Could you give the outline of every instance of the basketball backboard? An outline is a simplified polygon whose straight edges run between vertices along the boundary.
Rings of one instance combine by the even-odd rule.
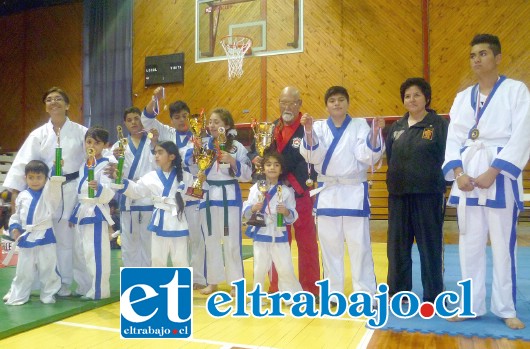
[[[225,52],[220,43],[221,38],[230,35],[242,35],[250,37],[252,41],[251,49],[247,52],[247,56],[265,56],[303,52],[303,0],[196,0],[196,42],[195,59],[196,63],[226,60]]]

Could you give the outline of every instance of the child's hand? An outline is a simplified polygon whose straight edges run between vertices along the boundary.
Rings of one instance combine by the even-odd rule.
[[[94,190],[97,190],[98,188],[98,184],[97,180],[93,180],[89,182],[88,183],[88,187]]]
[[[150,132],[152,134],[151,143],[154,150],[154,146],[158,143],[159,136],[159,132],[158,129],[154,128],[153,128],[149,130],[149,134]]]
[[[287,217],[290,215],[290,211],[286,208],[284,204],[278,204],[276,208],[277,213],[283,214],[286,218]]]
[[[259,202],[261,203],[257,203],[252,206],[251,211],[254,213],[261,211],[261,210],[263,206],[263,202]]]
[[[231,156],[228,152],[224,151],[221,151],[221,155],[219,157],[219,161],[223,163],[227,163],[234,167],[236,166],[236,162],[235,158]]]
[[[112,179],[115,179],[117,176],[117,164],[113,163],[108,163],[108,164],[104,169],[104,174],[108,177]]]
[[[11,232],[12,238],[15,240],[19,238],[21,234],[22,233],[18,230],[20,229],[13,229]]]

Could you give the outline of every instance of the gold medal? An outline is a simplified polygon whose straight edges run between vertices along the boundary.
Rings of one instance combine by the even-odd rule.
[[[153,134],[150,132],[147,133],[147,138],[152,139],[153,138]]]
[[[473,140],[475,140],[479,137],[480,133],[478,129],[477,128],[473,128],[471,132],[470,138]]]
[[[307,187],[312,187],[314,183],[314,181],[312,179],[308,178],[305,183]]]

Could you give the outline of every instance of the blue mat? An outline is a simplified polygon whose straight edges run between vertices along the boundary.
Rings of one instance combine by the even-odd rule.
[[[422,318],[418,315],[408,319],[400,319],[391,314],[386,325],[381,330],[403,331],[412,332],[444,334],[456,336],[491,338],[499,339],[504,338],[515,340],[517,339],[530,341],[530,247],[519,247],[517,253],[518,274],[517,287],[517,316],[528,326],[522,330],[513,330],[508,328],[503,321],[490,312],[480,318],[457,322],[450,322],[436,316],[427,320]],[[460,288],[456,283],[461,280],[458,251],[458,245],[446,245],[444,257],[445,270],[444,279],[446,290],[456,291],[460,295]],[[413,292],[422,297],[422,291],[419,255],[415,244],[413,250]],[[487,305],[488,310],[490,303],[492,272],[491,249],[488,246]]]

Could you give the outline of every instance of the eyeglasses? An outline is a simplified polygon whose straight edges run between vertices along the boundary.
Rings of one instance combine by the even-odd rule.
[[[299,101],[289,102],[284,102],[280,101],[279,103],[281,107],[293,107],[299,104]]]
[[[59,102],[64,101],[64,98],[62,97],[49,97],[45,99],[45,103]]]

